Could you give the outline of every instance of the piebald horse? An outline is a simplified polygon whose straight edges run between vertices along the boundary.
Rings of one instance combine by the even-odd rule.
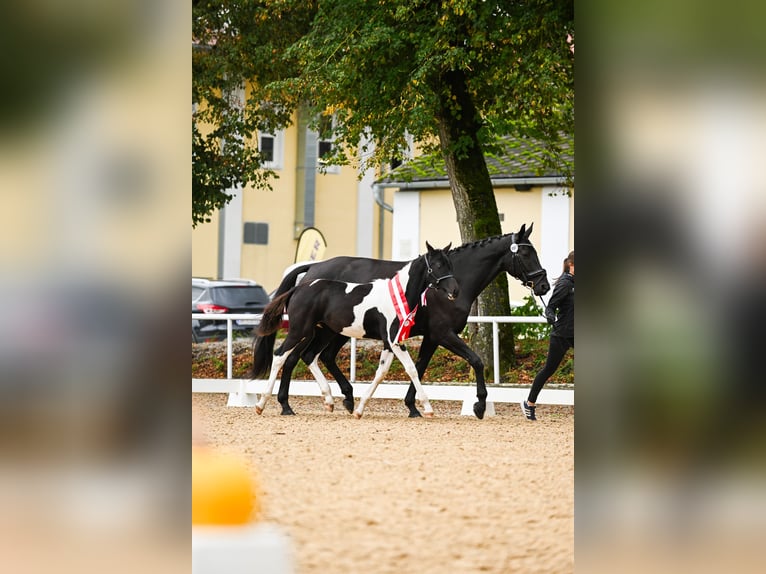
[[[293,414],[287,402],[287,391],[292,370],[301,356],[308,358],[307,351],[319,330],[322,334],[338,334],[348,337],[381,339],[384,343],[384,350],[374,381],[354,412],[357,418],[361,417],[366,404],[389,368],[394,356],[400,360],[411,380],[422,403],[426,416],[433,416],[433,410],[421,384],[415,365],[401,341],[409,337],[413,319],[419,306],[425,301],[429,289],[443,290],[446,301],[453,301],[459,296],[459,285],[452,273],[452,264],[448,255],[450,245],[443,249],[434,249],[426,242],[427,253],[403,265],[391,278],[362,283],[355,283],[324,278],[304,282],[275,297],[264,311],[255,342],[253,376],[257,377],[271,368],[266,390],[255,405],[257,414],[261,414],[268,398],[272,392],[279,370],[283,371],[279,400],[283,407],[283,414]],[[327,410],[333,411],[334,402],[329,385],[318,365],[318,354],[326,345],[315,346],[315,354],[306,361],[324,396]],[[287,336],[281,346],[272,354],[275,342],[274,334],[281,324],[282,314],[286,311],[290,318]]]

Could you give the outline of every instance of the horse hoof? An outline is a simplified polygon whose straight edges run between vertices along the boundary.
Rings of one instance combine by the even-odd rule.
[[[485,417],[484,416],[486,410],[486,406],[482,404],[478,402],[474,404],[473,410],[474,412],[476,417],[481,420]]]
[[[353,399],[348,401],[348,399],[343,401],[343,404],[349,413],[353,413],[354,411],[354,403]]]
[[[427,412],[423,415],[427,418],[434,418],[434,412]]]
[[[334,410],[334,404],[329,404],[325,403],[324,408],[329,412],[333,412]]]
[[[354,418],[359,419],[362,417],[362,413],[358,412],[359,411],[354,411],[353,414]]]
[[[256,413],[259,415],[261,415],[263,412],[263,408],[256,405],[255,408]]]
[[[409,413],[408,418],[420,418],[422,417],[421,413],[417,410],[414,410]]]

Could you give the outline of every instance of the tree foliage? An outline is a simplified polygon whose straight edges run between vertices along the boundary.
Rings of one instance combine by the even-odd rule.
[[[331,0],[321,3],[310,31],[287,51],[300,65],[301,75],[286,82],[304,93],[316,114],[334,112],[338,120],[336,137],[354,152],[365,134],[374,134],[375,148],[370,160],[381,165],[401,153],[406,146],[407,133],[426,149],[437,149],[439,133],[437,117],[446,97],[451,117],[459,120],[465,111],[444,82],[447,74],[463,74],[467,91],[478,114],[480,144],[489,145],[500,135],[532,136],[555,145],[559,134],[573,132],[573,58],[566,35],[573,32],[573,2],[533,0],[486,2],[466,0],[386,0]],[[460,154],[473,144],[462,138],[454,143],[453,151]],[[346,159],[343,148],[338,147],[339,160]]]
[[[487,2],[472,0],[329,0],[321,2],[298,0],[195,0],[193,7],[193,101],[198,107],[193,116],[194,222],[202,221],[229,200],[225,191],[234,185],[266,187],[272,174],[261,172],[262,161],[252,137],[258,130],[272,130],[289,124],[291,112],[302,102],[308,102],[319,129],[322,114],[335,113],[334,162],[354,162],[359,143],[374,141],[363,156],[370,165],[384,165],[407,150],[407,136],[412,137],[425,152],[439,150],[438,112],[445,102],[452,118],[461,119],[465,109],[445,83],[445,74],[461,74],[476,113],[479,143],[490,150],[498,135],[530,136],[549,144],[551,161],[555,163],[559,133],[573,134],[573,56],[566,36],[574,34],[573,1],[525,0]],[[450,149],[460,157],[475,143],[465,134],[450,144]],[[252,89],[241,111],[232,97],[247,81]]]
[[[297,75],[299,71],[287,52],[289,46],[308,31],[316,7],[315,2],[290,2],[246,0],[195,0],[193,4],[192,49],[193,78],[192,83],[192,127],[193,199],[192,219],[193,225],[209,220],[211,214],[225,205],[232,197],[226,192],[233,187],[250,185],[256,188],[270,188],[269,180],[277,175],[263,167],[265,159],[258,150],[255,135],[259,132],[271,132],[289,124],[292,111],[300,102],[300,94],[281,90],[277,85],[279,81]]]

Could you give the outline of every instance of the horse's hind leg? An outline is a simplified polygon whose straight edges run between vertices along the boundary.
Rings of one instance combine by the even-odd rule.
[[[334,409],[334,402],[328,382],[318,365],[319,356],[316,356],[313,361],[309,364],[309,368],[316,380],[324,397],[324,404],[325,408],[328,412],[332,412]]]
[[[255,406],[256,413],[260,415],[262,412],[269,397],[272,393],[275,382],[280,369],[294,349],[294,347],[285,352],[282,352],[284,345],[274,353],[273,361],[266,389],[258,401]]]
[[[294,369],[300,359],[299,353],[295,352],[291,352],[289,356],[284,362],[280,382],[280,387],[278,393],[278,401],[282,407],[281,415],[293,415],[295,414],[289,403],[289,391],[290,383]]]
[[[348,341],[348,337],[340,335],[336,335],[327,347],[320,353],[319,357],[322,362],[338,384],[344,396],[343,404],[349,413],[353,413],[355,404],[353,393],[353,387],[338,366],[336,360],[337,354],[344,344]]]
[[[367,402],[372,396],[377,386],[384,377],[390,368],[394,357],[392,351],[385,348],[381,354],[379,366],[377,370],[374,378],[367,391],[361,399],[356,409],[353,413],[354,417],[358,419],[361,418],[364,409]]]
[[[416,367],[409,354],[404,348],[394,345],[392,349],[398,359],[400,360],[416,389],[417,398],[421,400],[423,407],[425,416],[430,418],[434,416],[434,411],[420,381]]]
[[[325,327],[320,327],[316,329],[314,338],[311,343],[301,354],[302,359],[309,367],[317,382],[324,397],[325,408],[331,413],[334,409],[334,403],[331,391],[327,380],[318,365],[318,361],[328,346],[338,348],[335,340],[338,335]],[[338,350],[334,350],[332,355],[333,359]],[[345,337],[340,336],[342,346]],[[353,389],[351,389],[352,397],[352,410],[353,408]],[[350,384],[344,379],[346,384],[350,389]],[[342,382],[340,387],[343,388]]]

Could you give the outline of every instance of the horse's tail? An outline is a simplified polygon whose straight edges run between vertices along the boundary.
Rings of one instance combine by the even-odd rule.
[[[286,306],[296,287],[294,287],[272,300],[265,308],[259,325],[256,330],[256,335],[253,346],[253,365],[251,374],[252,378],[256,378],[266,373],[271,367],[277,331],[281,323],[283,313]]]
[[[295,289],[295,286],[285,293],[274,297],[271,301],[265,308],[259,324],[255,332],[259,337],[275,333],[278,329],[281,323],[283,313]]]
[[[263,375],[269,371],[271,367],[273,359],[273,350],[276,338],[276,332],[267,335],[255,337],[253,349],[253,365],[251,375],[252,378],[257,378]]]
[[[274,293],[274,298],[275,298],[285,293],[296,285],[296,281],[298,276],[308,271],[308,269],[314,264],[313,262],[298,266],[293,269],[287,274],[283,278],[280,284]]]

